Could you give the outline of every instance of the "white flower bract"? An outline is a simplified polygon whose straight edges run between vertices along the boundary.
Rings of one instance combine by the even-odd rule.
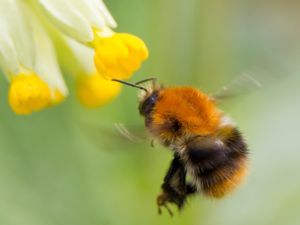
[[[106,30],[109,27],[113,28],[116,27],[116,23],[104,4],[101,0],[38,0],[37,3],[39,7],[51,21],[65,33],[75,39],[81,42],[87,43],[93,41],[94,37],[93,28]]]

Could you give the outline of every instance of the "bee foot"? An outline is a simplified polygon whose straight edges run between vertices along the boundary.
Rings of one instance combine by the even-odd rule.
[[[162,193],[157,197],[158,213],[158,214],[162,214],[162,209],[161,209],[162,207],[166,208],[170,216],[173,217],[174,214],[173,214],[172,210],[168,207],[167,202],[168,204],[169,199],[168,195],[166,193]]]

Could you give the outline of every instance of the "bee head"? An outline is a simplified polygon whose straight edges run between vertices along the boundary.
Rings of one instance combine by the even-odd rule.
[[[145,79],[135,83],[131,83],[124,81],[115,79],[111,80],[114,81],[133,87],[137,88],[141,90],[141,92],[139,96],[140,102],[139,107],[139,111],[141,115],[145,116],[149,114],[152,110],[155,104],[158,97],[159,90],[157,89],[155,84],[156,78],[149,78]],[[152,85],[147,87],[146,87],[139,85],[146,82],[150,82],[148,81],[152,81]]]

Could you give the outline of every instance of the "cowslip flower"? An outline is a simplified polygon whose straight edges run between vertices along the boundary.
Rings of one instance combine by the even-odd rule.
[[[101,106],[105,104],[113,99],[120,93],[121,89],[121,84],[110,80],[105,79],[96,72],[93,74],[84,74],[78,79],[77,86],[77,95],[81,103],[86,106],[91,108]]]
[[[94,51],[91,49],[81,44],[70,39],[66,38],[65,41],[68,46],[75,57],[74,61],[76,61],[76,72],[72,73],[76,75],[76,93],[80,103],[90,108],[98,107],[111,101],[120,93],[121,89],[121,84],[104,78],[104,77],[99,75],[93,63],[93,57]],[[70,68],[71,71],[74,68]]]
[[[110,14],[103,2],[99,0],[37,0],[36,3],[38,7],[47,17],[51,22],[63,32],[73,38],[87,45],[91,46],[95,50],[94,57],[94,61],[99,74],[108,79],[129,79],[133,73],[140,68],[142,62],[148,58],[148,50],[144,42],[139,38],[133,35],[126,33],[116,33],[111,29],[116,27],[116,23]]]
[[[0,13],[3,18],[0,22],[0,28],[1,32],[0,41],[0,65],[2,70],[10,84],[8,96],[9,103],[14,112],[18,114],[29,114],[51,105],[56,104],[63,100],[67,94],[67,90],[57,63],[52,43],[45,30],[38,20],[25,4],[12,0],[2,0],[0,3]]]
[[[0,28],[1,32],[0,41],[0,68],[10,84],[8,100],[13,111],[18,114],[28,114],[59,103],[69,94],[63,79],[60,66],[64,67],[76,64],[81,64],[83,69],[72,74],[77,76],[77,95],[81,103],[87,106],[92,107],[103,105],[118,95],[121,89],[121,85],[109,80],[114,79],[128,79],[140,67],[142,62],[148,57],[148,51],[144,42],[139,38],[133,35],[125,33],[115,33],[112,29],[118,26],[101,0],[31,0],[27,1],[17,0],[0,0]],[[64,55],[64,58],[75,58],[73,56],[60,53],[66,50],[57,45],[54,37],[64,40],[68,38],[75,40],[83,45],[87,46],[84,54],[73,52],[78,61],[58,65],[57,55]]]

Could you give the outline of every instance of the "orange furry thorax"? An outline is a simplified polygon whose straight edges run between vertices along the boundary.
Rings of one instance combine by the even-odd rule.
[[[152,116],[154,126],[160,126],[164,124],[169,120],[175,119],[181,123],[183,132],[201,135],[209,135],[215,132],[219,125],[222,113],[216,106],[213,100],[208,96],[202,92],[197,89],[190,87],[176,87],[172,88],[167,88],[159,90],[159,97],[155,105]]]

